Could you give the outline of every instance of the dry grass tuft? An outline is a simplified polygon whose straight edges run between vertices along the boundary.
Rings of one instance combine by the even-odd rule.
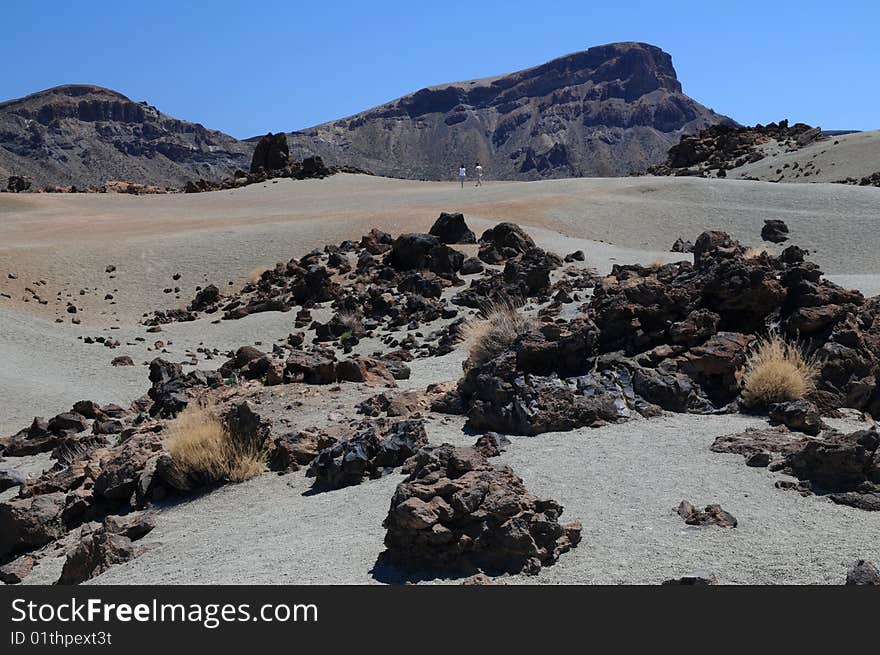
[[[657,270],[661,268],[665,265],[664,261],[659,256],[652,261],[651,266],[652,269]]]
[[[813,358],[805,356],[797,344],[787,341],[776,332],[767,337],[759,339],[756,345],[748,357],[744,368],[742,397],[749,406],[765,406],[775,403],[800,399],[815,387],[814,382],[818,372],[818,366]]]
[[[466,363],[466,368],[476,367],[494,358],[502,352],[521,335],[534,328],[535,322],[530,318],[520,313],[517,306],[509,300],[491,302],[482,308],[480,313],[482,317],[470,320],[463,325],[460,331],[461,341],[467,344],[469,357]]]
[[[746,259],[754,259],[766,254],[774,255],[772,250],[766,246],[760,245],[762,246],[755,246],[747,248],[743,256]]]
[[[202,406],[192,403],[169,425],[166,446],[173,461],[180,472],[188,478],[200,480],[207,484],[222,482],[241,482],[260,475],[265,469],[265,452],[262,446],[249,439],[240,439],[230,433],[226,425],[220,420],[211,406]]]
[[[364,335],[364,330],[362,318],[357,312],[344,311],[337,314],[337,318],[339,322],[345,329],[345,334],[349,335],[360,336]]]

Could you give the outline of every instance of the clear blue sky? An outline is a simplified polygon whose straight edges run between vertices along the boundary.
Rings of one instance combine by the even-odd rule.
[[[241,138],[272,131],[294,130],[355,113],[426,86],[514,71],[594,45],[627,40],[650,42],[670,52],[685,92],[700,102],[743,123],[768,122],[786,117],[833,129],[880,129],[880,2],[876,0],[726,2],[670,1],[589,2],[445,0],[441,2],[246,0],[203,2],[152,0],[148,2],[45,0],[41,2],[3,2],[2,17],[0,99],[10,99],[64,83],[92,83],[117,90],[138,101],[145,100],[172,116],[201,123]]]

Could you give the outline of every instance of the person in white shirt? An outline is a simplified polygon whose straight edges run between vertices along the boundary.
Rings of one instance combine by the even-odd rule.
[[[459,179],[461,184],[461,188],[463,189],[465,181],[467,175],[467,171],[465,165],[463,164],[462,163],[459,169]]]
[[[476,180],[475,188],[476,187],[482,186],[483,167],[477,162],[475,166]]]

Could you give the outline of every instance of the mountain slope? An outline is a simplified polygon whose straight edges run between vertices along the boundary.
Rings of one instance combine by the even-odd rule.
[[[24,175],[32,178],[35,190],[50,185],[99,185],[109,180],[125,180],[159,185],[182,186],[187,180],[198,178],[218,179],[233,173],[235,168],[248,168],[253,147],[223,133],[207,129],[200,125],[172,118],[145,103],[134,102],[120,93],[99,87],[84,85],[68,85],[47,90],[19,99],[0,103],[0,180],[10,175]]]
[[[329,164],[345,164],[369,170],[376,174],[410,178],[444,179],[455,175],[459,164],[480,161],[489,177],[504,179],[536,179],[548,177],[629,175],[664,160],[667,150],[683,136],[720,122],[734,123],[684,95],[669,55],[653,45],[638,43],[616,43],[561,57],[543,65],[507,75],[431,87],[353,116],[287,135],[293,157],[320,154]]]

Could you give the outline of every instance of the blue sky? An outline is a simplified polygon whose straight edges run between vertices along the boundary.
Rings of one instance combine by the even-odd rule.
[[[589,2],[447,0],[433,3],[325,0],[308,3],[282,0],[193,2],[158,0],[148,2],[27,0],[4,3],[0,58],[0,99],[10,99],[64,83],[91,83],[115,89],[138,101],[144,100],[175,117],[195,121],[241,138],[272,131],[294,130],[355,113],[426,86],[514,71],[594,45],[625,40],[651,42],[670,53],[685,92],[700,102],[743,123],[768,122],[786,117],[833,129],[880,129],[880,3],[876,0],[728,2],[667,1]]]

